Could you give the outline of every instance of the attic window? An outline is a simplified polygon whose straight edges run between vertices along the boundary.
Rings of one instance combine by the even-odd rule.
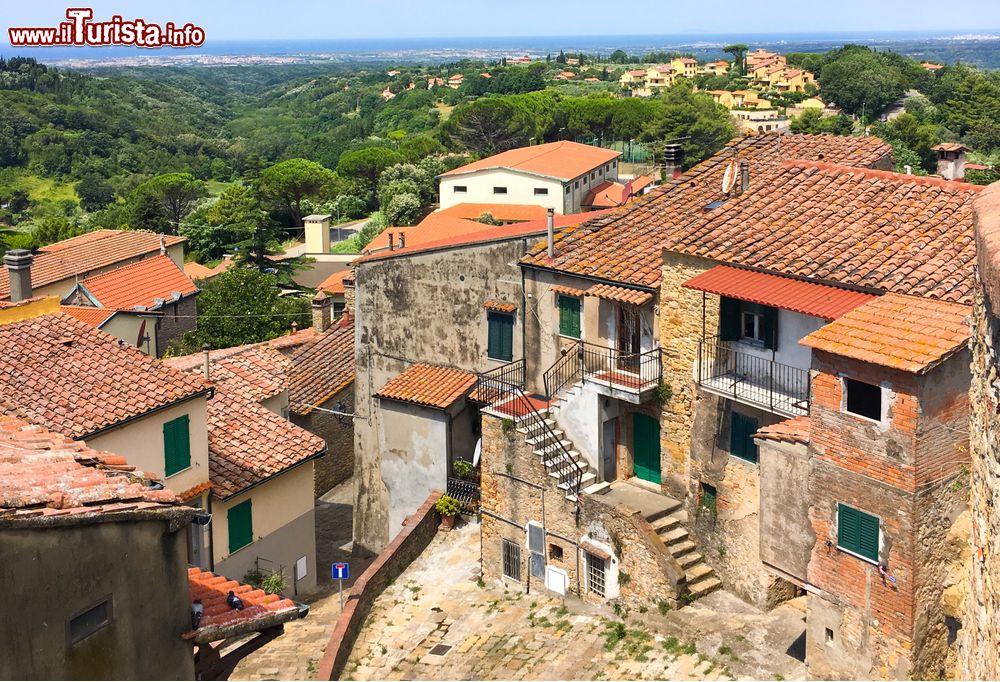
[[[883,392],[879,386],[849,378],[844,378],[845,411],[849,413],[877,421],[881,421],[882,409],[881,401]]]
[[[74,645],[108,626],[112,617],[112,606],[110,596],[95,605],[79,613],[71,618],[67,625],[67,634],[70,645]]]

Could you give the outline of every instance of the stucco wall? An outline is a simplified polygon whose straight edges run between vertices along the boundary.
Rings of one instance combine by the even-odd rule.
[[[115,314],[107,323],[102,326],[101,330],[137,347],[144,352],[155,357],[158,349],[157,321],[153,316],[147,317],[131,314]],[[149,341],[137,345],[141,332],[143,337],[149,336]]]
[[[811,349],[798,343],[801,339],[826,324],[825,320],[815,317],[778,309],[778,343],[772,359],[772,351],[757,345],[739,342],[733,344],[734,349],[752,356],[807,370],[811,364]]]
[[[195,679],[192,647],[180,637],[190,629],[190,607],[186,565],[186,536],[181,515],[172,531],[167,520],[124,521],[0,531],[0,582],[9,590],[0,614],[0,679]],[[68,620],[108,598],[111,602],[112,618],[108,626],[74,645],[68,642]]]
[[[540,176],[500,169],[479,171],[462,175],[442,177],[440,184],[440,205],[443,210],[459,204],[470,203],[537,205],[553,209],[559,213],[564,213],[564,190],[562,181],[545,178]],[[494,194],[494,186],[507,187],[507,194]],[[538,196],[534,192],[535,188],[547,189],[548,194]],[[468,190],[463,193],[454,191],[456,186],[464,186]]]
[[[88,446],[98,450],[117,453],[125,457],[131,465],[160,477],[168,488],[179,493],[209,480],[208,458],[207,401],[204,396],[200,396],[128,423],[117,428],[86,439]],[[163,424],[184,415],[189,416],[191,464],[189,468],[164,479],[165,459]]]
[[[760,557],[762,562],[801,582],[805,581],[811,550],[816,545],[812,527],[808,519],[809,498],[806,493],[809,483],[809,459],[806,445],[799,443],[787,443],[770,440],[758,440],[760,488]]]
[[[245,573],[256,565],[257,558],[266,559],[271,563],[262,563],[262,569],[276,569],[279,565],[284,567],[283,575],[289,587],[285,594],[296,594],[294,569],[296,561],[304,555],[307,559],[307,574],[297,585],[298,593],[307,593],[316,587],[314,503],[313,494],[313,463],[307,462],[244,493],[225,500],[213,500],[212,536],[216,571],[236,580],[242,580]],[[254,542],[229,554],[228,510],[248,499],[252,499],[252,519]]]

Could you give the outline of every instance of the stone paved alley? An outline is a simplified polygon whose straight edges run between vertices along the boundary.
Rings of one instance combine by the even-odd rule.
[[[391,679],[793,679],[805,677],[805,666],[792,655],[802,644],[804,617],[800,601],[794,601],[764,614],[724,592],[717,592],[687,607],[661,614],[653,604],[647,612],[626,614],[624,622],[612,612],[572,599],[563,600],[543,593],[524,595],[479,583],[479,524],[467,521],[451,533],[439,533],[427,550],[379,597],[354,648],[342,678],[360,680]],[[311,679],[340,607],[336,592],[312,601],[312,612],[306,620],[288,624],[283,635],[241,663],[231,679]],[[441,656],[430,651],[440,643],[452,647]]]

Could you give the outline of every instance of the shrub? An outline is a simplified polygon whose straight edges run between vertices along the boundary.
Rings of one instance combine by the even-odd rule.
[[[456,476],[463,479],[469,476],[473,468],[472,464],[463,460],[455,460],[453,463],[453,469]]]
[[[461,510],[461,505],[457,500],[447,495],[443,495],[435,504],[435,509],[443,516],[456,516]]]

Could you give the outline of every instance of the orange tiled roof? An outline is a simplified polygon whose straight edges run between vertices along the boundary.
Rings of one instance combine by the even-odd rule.
[[[983,187],[935,178],[921,177],[819,162],[788,161],[750,180],[753,189],[711,211],[702,211],[666,244],[667,250],[835,283],[967,303],[972,303],[972,268],[976,257],[972,224],[972,201]]]
[[[31,422],[57,431],[73,438],[81,438],[107,427],[207,392],[211,386],[198,377],[178,371],[109,335],[67,315],[51,314],[0,326],[0,409]]]
[[[345,278],[349,279],[352,271],[350,269],[346,269],[332,274],[317,286],[318,289],[332,294],[345,294],[345,289],[344,282]]]
[[[261,590],[192,566],[188,571],[188,582],[191,604],[200,599],[203,609],[203,615],[198,629],[184,634],[184,639],[203,644],[263,630],[300,617],[299,609],[292,600],[275,595],[270,595]],[[245,608],[241,610],[232,610],[226,602],[229,591],[233,591],[242,601]]]
[[[185,262],[183,269],[185,274],[192,280],[206,280],[225,272],[233,266],[234,262],[230,256],[227,256],[215,266],[210,268],[197,262],[191,261]]]
[[[121,456],[88,448],[85,444],[12,416],[0,414],[0,527],[43,519],[47,522],[68,517],[75,521],[83,517],[104,517],[119,515],[124,519],[128,513],[170,510],[180,503],[178,497],[167,489],[152,489],[149,475],[135,469]]]
[[[186,502],[212,489],[212,485],[211,482],[206,481],[177,494],[179,499]]]
[[[793,443],[808,444],[810,439],[811,425],[811,419],[807,416],[799,416],[770,425],[762,427],[754,434],[755,438]]]
[[[501,168],[512,169],[562,180],[572,180],[594,169],[619,157],[622,153],[615,151],[569,141],[561,141],[513,149],[466,165],[444,173],[442,178],[487,169]]]
[[[592,296],[608,300],[635,305],[641,305],[653,299],[653,294],[648,292],[605,284],[598,284],[591,287],[585,292],[587,296]]]
[[[546,219],[546,208],[539,205],[532,205],[485,203],[461,203],[446,209],[442,209],[430,215],[453,216],[470,220],[476,220],[486,212],[499,221],[512,222]]]
[[[98,230],[42,247],[35,256],[31,271],[33,289],[37,289],[78,275],[83,276],[123,261],[136,259],[159,251],[161,236],[153,233],[135,230]],[[9,278],[6,268],[0,268],[0,298],[7,298],[9,294]],[[185,242],[184,238],[166,235],[163,239],[166,247]]]
[[[969,306],[950,303],[942,301],[895,294],[886,294],[846,314],[802,339],[800,343],[813,349],[918,374],[924,373],[966,345],[970,332],[967,319],[972,310]]]
[[[970,149],[964,145],[959,143],[941,143],[931,148],[932,150],[937,151],[951,151],[955,152],[960,151],[970,151]]]
[[[354,320],[348,316],[343,316],[333,326],[321,333],[315,341],[303,347],[291,356],[291,368],[289,374],[289,393],[290,409],[297,414],[309,414],[315,405],[321,405],[354,381],[355,371]]]
[[[85,279],[82,284],[84,289],[98,301],[102,307],[131,310],[136,309],[157,309],[165,303],[195,294],[199,291],[191,280],[168,256],[160,255]]]
[[[686,232],[690,221],[701,218],[705,206],[722,195],[720,188],[724,172],[731,159],[736,158],[748,161],[751,171],[751,191],[766,186],[753,180],[784,159],[826,159],[853,165],[873,165],[891,155],[891,146],[876,138],[858,138],[827,135],[782,135],[766,134],[737,140],[716,155],[688,171],[679,178],[669,181],[623,207],[610,211],[598,218],[560,232],[555,239],[555,257],[549,260],[544,244],[538,244],[522,259],[522,263],[639,286],[658,287],[661,276],[663,247],[670,238]]]
[[[423,363],[419,363],[412,366],[388,382],[374,395],[379,398],[396,400],[441,409],[446,409],[472,389],[476,382],[476,375],[466,371]]]
[[[604,181],[590,190],[584,199],[582,205],[597,208],[613,208],[623,205],[629,198],[625,191],[626,186],[618,182]]]
[[[488,310],[505,313],[513,313],[517,311],[517,306],[516,304],[498,300],[486,300],[483,307]]]
[[[115,309],[93,307],[89,306],[61,305],[59,311],[87,324],[92,327],[98,328],[117,313]]]
[[[587,291],[583,290],[561,285],[555,285],[550,288],[553,293],[574,297],[582,297]]]

